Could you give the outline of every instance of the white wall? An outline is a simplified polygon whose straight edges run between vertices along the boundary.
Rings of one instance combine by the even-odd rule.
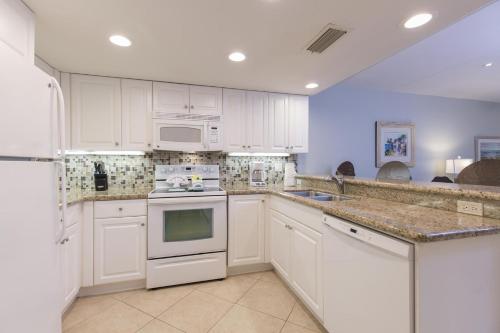
[[[338,85],[310,98],[310,129],[309,154],[298,155],[298,172],[312,174],[328,174],[344,160],[350,160],[354,164],[357,176],[374,178],[378,170],[375,166],[375,121],[383,121],[412,122],[416,124],[416,166],[410,170],[414,180],[429,181],[435,176],[444,174],[444,160],[459,155],[465,158],[474,158],[474,135],[500,135],[500,104],[475,101],[367,90]]]

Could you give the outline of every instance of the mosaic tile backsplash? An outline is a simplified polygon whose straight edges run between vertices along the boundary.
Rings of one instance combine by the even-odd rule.
[[[87,191],[94,190],[94,162],[100,161],[104,162],[110,189],[152,188],[154,181],[154,166],[158,164],[190,164],[194,165],[205,164],[217,164],[220,168],[222,185],[236,185],[248,183],[249,162],[254,161],[264,161],[266,165],[267,180],[268,184],[281,184],[283,180],[285,162],[296,162],[296,154],[288,157],[235,157],[229,156],[225,153],[216,152],[200,153],[188,153],[159,151],[142,155],[70,155],[66,157],[67,190],[80,190]]]

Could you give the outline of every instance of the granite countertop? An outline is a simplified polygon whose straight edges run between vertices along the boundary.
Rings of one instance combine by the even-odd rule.
[[[68,205],[80,202],[87,201],[101,201],[118,200],[141,199],[147,199],[149,192],[153,189],[149,188],[128,188],[126,189],[114,188],[107,191],[79,190],[72,190],[67,193],[67,201]]]
[[[322,210],[326,214],[332,215],[393,236],[413,242],[428,242],[462,238],[500,233],[500,220],[490,218],[475,216],[420,206],[364,197],[350,196],[353,200],[322,202],[297,196],[286,192],[288,190],[304,190],[309,189],[304,187],[288,188],[279,187],[257,188],[240,186],[225,188],[229,195],[269,193],[300,203]]]
[[[500,233],[500,220],[464,214],[431,208],[366,197],[350,196],[353,200],[322,202],[293,195],[285,191],[302,190],[312,189],[307,187],[296,187],[270,186],[262,188],[240,185],[238,186],[226,186],[225,189],[229,195],[262,194],[273,194],[321,210],[325,213],[350,221],[411,242],[429,242],[470,237]],[[133,189],[112,189],[103,192],[91,191],[69,191],[67,200],[69,204],[85,201],[120,200],[135,199],[146,199],[151,188],[137,188]]]
[[[347,184],[363,185],[372,187],[393,189],[405,191],[409,190],[417,192],[455,196],[463,198],[490,200],[500,200],[500,187],[492,186],[475,185],[448,183],[413,181],[402,181],[378,180],[369,178],[353,177],[343,177],[343,182]],[[325,181],[332,181],[332,177],[327,175],[297,175],[296,178],[303,179],[307,179]]]

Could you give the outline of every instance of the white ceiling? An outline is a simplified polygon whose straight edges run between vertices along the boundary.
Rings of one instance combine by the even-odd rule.
[[[347,80],[346,85],[392,91],[446,97],[496,102],[500,102],[500,2],[496,2],[475,13],[459,22],[412,46]],[[488,62],[494,63],[492,67],[483,67]]]
[[[273,0],[32,0],[24,0],[37,16],[36,53],[59,70],[73,72],[261,90],[307,94],[316,93],[338,82],[440,30],[489,2],[488,0]],[[321,55],[310,55],[304,49],[328,22],[347,28],[350,32]],[[430,11],[437,17],[427,25],[413,30],[402,29],[402,23],[407,17],[422,11]],[[134,42],[130,48],[120,48],[108,43],[110,34],[124,34]],[[235,50],[240,50],[247,54],[247,61],[240,63],[230,63],[226,55]],[[321,87],[312,91],[304,89],[304,85],[311,81],[318,82]]]

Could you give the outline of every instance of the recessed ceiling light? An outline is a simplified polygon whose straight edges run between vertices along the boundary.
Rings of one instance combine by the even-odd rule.
[[[411,17],[404,23],[404,27],[408,29],[411,29],[419,27],[427,23],[432,19],[433,15],[429,13],[421,13]]]
[[[312,82],[310,83],[308,83],[305,87],[308,89],[314,89],[320,86],[316,83]]]
[[[244,54],[240,52],[232,52],[228,57],[231,61],[238,62],[244,61],[246,58],[245,54]]]
[[[123,36],[119,35],[113,35],[109,37],[110,42],[116,45],[123,47],[128,47],[132,44],[130,40],[127,38]]]
[[[493,63],[491,62],[487,62],[489,63],[484,64],[484,67],[492,67],[493,65]]]

